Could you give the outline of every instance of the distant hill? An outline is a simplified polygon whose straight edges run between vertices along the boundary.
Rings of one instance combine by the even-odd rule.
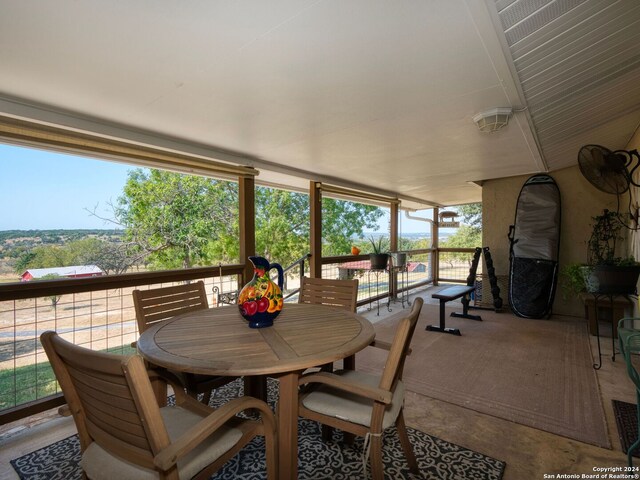
[[[0,275],[13,272],[15,263],[20,256],[36,247],[44,245],[64,245],[68,243],[86,238],[96,238],[107,241],[118,241],[123,235],[125,231],[110,229],[53,229],[49,230],[10,230],[0,231]]]
[[[87,237],[117,237],[122,236],[123,231],[114,229],[59,229],[39,230],[8,230],[0,231],[0,243],[10,240],[19,239],[40,239],[42,243],[56,243],[60,240],[64,240],[69,241],[81,239]]]

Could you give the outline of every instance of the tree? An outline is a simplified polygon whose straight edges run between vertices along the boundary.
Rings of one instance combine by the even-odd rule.
[[[256,189],[256,252],[268,259],[288,266],[309,252],[310,216],[309,195],[268,188],[260,187]],[[353,236],[362,238],[364,228],[374,228],[377,224],[377,220],[384,214],[380,208],[347,201],[324,198],[322,205],[322,217],[323,255],[340,255],[349,253]]]
[[[20,274],[30,268],[50,268],[77,265],[96,265],[108,274],[117,274],[124,273],[139,260],[139,252],[132,246],[119,241],[107,241],[91,237],[73,241],[65,245],[44,245],[36,247],[32,250],[23,253],[18,259],[15,266],[15,271]]]
[[[440,243],[440,247],[447,248],[474,248],[482,245],[482,204],[479,203],[457,206],[456,209],[462,217],[461,227],[456,230],[455,234],[451,236],[445,241]],[[468,254],[460,253],[448,253],[447,256],[451,261],[468,258]]]
[[[125,228],[125,240],[138,248],[141,256],[145,256],[153,266],[160,268],[186,268],[207,262],[211,249],[210,242],[221,239],[224,246],[226,237],[238,238],[238,223],[237,184],[207,178],[178,174],[164,171],[136,169],[128,172],[128,179],[114,211],[115,223]]]
[[[69,251],[69,257],[73,258],[73,265],[95,265],[99,267],[107,274],[122,274],[141,261],[140,255],[140,251],[135,245],[119,241],[107,241],[95,238],[87,238],[72,242],[66,247]]]
[[[51,268],[72,265],[71,259],[68,252],[63,246],[57,245],[42,245],[34,248],[29,252],[27,252],[20,257],[16,265],[16,271],[20,273],[29,268]]]
[[[28,250],[23,252],[22,252],[18,258],[14,267],[16,273],[21,274],[31,267],[31,264],[36,257],[36,253],[32,251]]]
[[[462,215],[462,223],[469,226],[475,230],[480,232],[482,228],[482,203],[473,203],[471,204],[461,205],[457,207],[457,210],[460,215]]]
[[[114,217],[107,220],[125,228],[124,242],[130,250],[135,247],[139,258],[144,258],[152,268],[174,269],[194,266],[247,261],[239,258],[238,187],[235,183],[156,170],[135,169],[130,172],[122,194],[113,208]],[[309,252],[309,195],[257,186],[255,195],[256,205],[256,253],[285,267]],[[352,236],[362,236],[364,227],[373,228],[383,213],[380,208],[326,198],[323,202],[323,254],[344,254],[348,252]]]
[[[57,305],[60,299],[61,299],[61,295],[53,295],[46,297],[51,301],[51,305],[55,308],[53,309],[57,308]],[[37,280],[52,280],[61,279],[60,275],[53,273],[45,275],[39,279]]]
[[[382,209],[378,207],[347,201],[327,198],[323,200],[322,211],[323,255],[329,256],[334,255],[343,255],[348,253],[353,242],[352,237],[363,239],[365,228],[372,229],[378,226],[377,222],[384,214]]]
[[[286,267],[309,252],[309,195],[262,187],[257,187],[256,192],[256,229],[256,253],[266,258],[270,261],[277,262]]]
[[[482,237],[481,232],[474,227],[467,225],[461,225],[454,235],[450,236],[447,240],[441,243],[440,246],[446,248],[473,248],[482,245]]]

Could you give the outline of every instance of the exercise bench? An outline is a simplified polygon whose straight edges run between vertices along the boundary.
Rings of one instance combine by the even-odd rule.
[[[445,327],[445,303],[462,297],[463,313],[452,312],[450,316],[482,321],[482,318],[478,315],[472,315],[468,313],[470,300],[470,295],[476,288],[472,286],[464,286],[460,285],[456,286],[447,287],[436,293],[432,294],[432,298],[439,299],[440,303],[440,325],[428,325],[426,328],[427,331],[434,331],[461,336],[459,328]]]

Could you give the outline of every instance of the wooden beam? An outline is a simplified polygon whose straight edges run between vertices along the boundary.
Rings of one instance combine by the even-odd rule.
[[[247,257],[255,255],[255,182],[253,177],[239,177],[239,242],[240,262],[245,264],[243,276],[243,284],[246,284],[253,276],[253,266]]]
[[[439,237],[439,208],[433,208],[432,240],[432,261],[433,281],[433,285],[436,286],[438,285],[439,275],[439,245],[438,241]]]
[[[399,232],[399,203],[390,203],[390,252],[398,252],[399,238],[398,239]]]
[[[310,252],[311,256],[309,260],[310,266],[310,276],[313,278],[322,278],[322,197],[321,188],[313,181],[311,181],[309,194],[310,208]]]

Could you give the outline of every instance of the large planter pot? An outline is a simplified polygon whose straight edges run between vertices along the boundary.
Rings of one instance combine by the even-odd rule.
[[[390,254],[392,259],[393,265],[393,267],[404,267],[406,264],[407,255],[404,253],[395,252]]]
[[[387,268],[388,261],[389,255],[385,253],[379,254],[372,253],[370,256],[371,269],[376,270],[382,270]]]
[[[590,274],[585,279],[586,286],[588,291],[593,293],[616,294],[635,294],[637,282],[640,274],[640,266],[621,266],[599,265],[590,268]]]

